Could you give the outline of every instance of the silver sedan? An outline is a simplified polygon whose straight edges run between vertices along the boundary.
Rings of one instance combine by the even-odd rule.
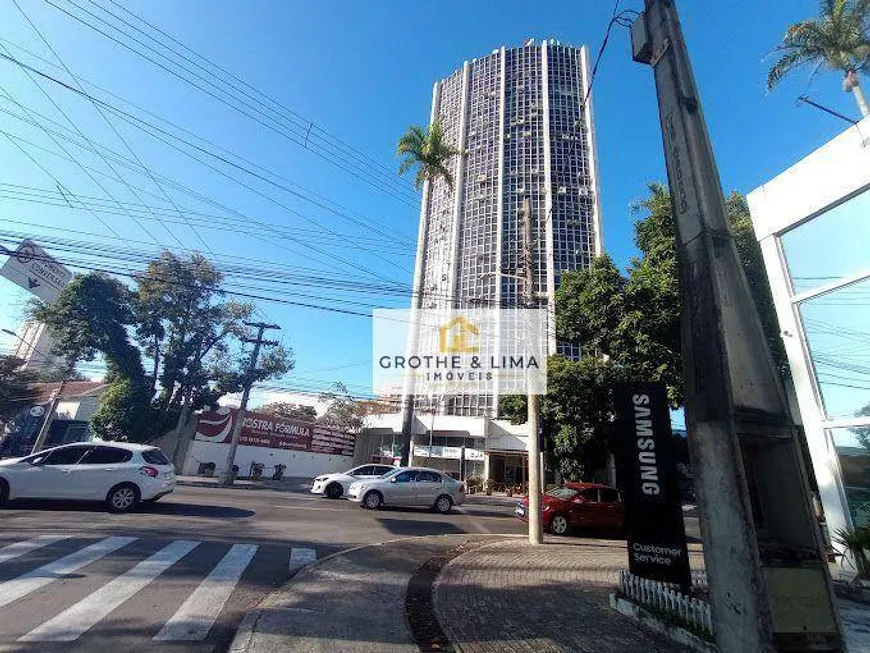
[[[353,483],[348,490],[348,499],[358,503],[368,509],[377,509],[383,505],[394,506],[414,506],[429,507],[443,514],[449,513],[454,505],[461,505],[465,499],[465,491],[464,484],[434,469],[414,467],[398,468],[378,478],[358,481]]]

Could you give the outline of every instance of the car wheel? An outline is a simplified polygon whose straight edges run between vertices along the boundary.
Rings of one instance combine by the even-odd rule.
[[[9,492],[9,487],[8,482],[4,479],[0,479],[0,507],[4,506],[8,502]]]
[[[337,499],[341,498],[344,493],[343,488],[340,483],[334,482],[327,486],[325,492],[326,496],[330,499]]]
[[[441,514],[447,514],[451,511],[453,503],[452,499],[446,495],[440,495],[436,500],[434,507],[437,512]]]
[[[550,531],[555,535],[565,535],[568,531],[568,521],[565,516],[558,514],[552,517],[550,521]]]
[[[363,502],[363,506],[368,509],[372,510],[377,509],[382,505],[383,501],[383,497],[378,491],[372,491],[365,495]]]
[[[132,511],[138,504],[140,500],[140,493],[137,487],[128,483],[116,486],[109,491],[106,499],[106,503],[109,511],[115,513],[123,513]]]

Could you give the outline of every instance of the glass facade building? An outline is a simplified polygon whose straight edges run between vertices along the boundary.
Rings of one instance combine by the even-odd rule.
[[[870,523],[870,137],[870,117],[834,139],[779,176],[752,192],[748,198],[755,228],[763,253],[794,382],[795,392],[829,533],[841,528]]]
[[[440,179],[423,188],[413,301],[416,308],[456,307],[461,308],[510,307],[520,305],[524,291],[523,283],[502,273],[517,274],[522,267],[524,244],[523,204],[527,199],[530,205],[533,290],[540,305],[553,309],[553,296],[564,272],[588,267],[594,257],[602,252],[601,218],[592,110],[588,95],[588,59],[586,47],[566,46],[551,40],[537,43],[530,40],[520,47],[496,49],[488,55],[465,63],[460,69],[434,85],[430,121],[440,120],[448,141],[462,153],[449,164],[454,176],[452,187]],[[440,414],[495,417],[498,396],[483,394],[439,398],[417,397],[417,407],[429,410],[434,401]],[[549,351],[578,357],[577,349],[556,341],[551,319]]]

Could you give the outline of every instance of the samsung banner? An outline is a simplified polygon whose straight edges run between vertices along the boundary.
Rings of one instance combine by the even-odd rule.
[[[681,502],[677,479],[667,394],[664,383],[623,383],[616,390],[617,457],[619,478],[624,496],[630,572],[638,576],[678,584],[685,589],[690,586],[690,575]]]

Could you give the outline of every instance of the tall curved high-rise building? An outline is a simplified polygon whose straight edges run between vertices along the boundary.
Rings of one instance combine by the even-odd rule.
[[[521,47],[496,49],[491,54],[465,62],[461,68],[434,85],[430,121],[440,120],[448,140],[462,153],[449,163],[455,180],[452,187],[440,179],[424,187],[421,211],[413,299],[414,308],[517,306],[523,295],[522,281],[507,275],[520,273],[525,249],[522,208],[527,198],[530,206],[534,290],[539,306],[553,307],[553,298],[563,273],[588,267],[593,257],[602,253],[601,212],[587,49],[549,40],[539,43],[529,40]],[[447,397],[439,411],[451,415],[494,417],[498,398],[482,394]],[[557,343],[551,327],[549,351],[578,356],[569,344]],[[417,397],[418,406],[428,398]]]

